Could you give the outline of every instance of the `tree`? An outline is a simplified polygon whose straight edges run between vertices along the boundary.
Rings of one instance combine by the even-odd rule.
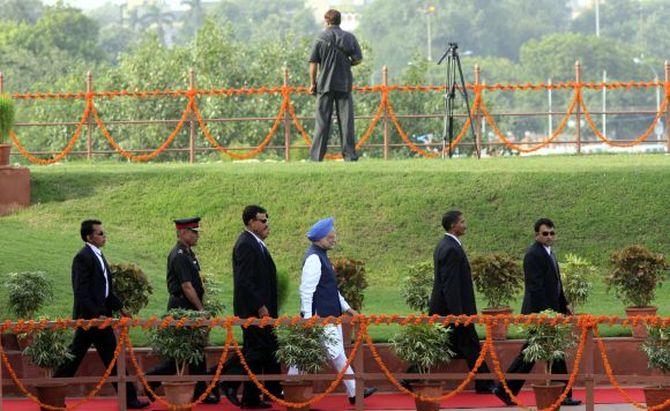
[[[203,6],[201,0],[182,0],[181,3],[183,5],[187,5],[189,9],[185,16],[182,29],[182,33],[190,37],[196,34],[197,30],[199,30],[202,25],[204,21],[205,17]]]
[[[41,17],[44,6],[40,0],[0,0],[0,10],[2,10],[2,14],[0,16],[0,20],[4,20],[18,22],[23,22],[33,24]]]
[[[166,33],[166,26],[170,26],[175,20],[175,16],[170,12],[165,12],[160,6],[153,4],[146,9],[145,13],[141,15],[140,20],[142,24],[148,27],[153,27],[159,40],[163,44],[167,44]]]

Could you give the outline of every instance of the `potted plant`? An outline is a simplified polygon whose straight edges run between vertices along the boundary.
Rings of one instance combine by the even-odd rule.
[[[366,278],[365,261],[350,259],[343,257],[333,260],[333,267],[336,273],[339,291],[344,298],[353,309],[360,313],[363,307],[364,295],[364,290],[369,286]],[[343,337],[344,344],[350,344],[353,337],[353,328],[351,323],[342,323]]]
[[[620,250],[616,251],[611,255],[612,268],[606,280],[608,291],[613,288],[617,296],[628,306],[625,310],[628,316],[654,316],[658,308],[651,306],[655,296],[655,289],[661,286],[665,275],[664,271],[668,265],[665,257],[661,254],[654,253],[640,245],[632,245]],[[646,338],[646,328],[644,323],[640,323],[633,327],[633,338]]]
[[[563,290],[567,300],[572,307],[573,314],[579,314],[578,307],[581,308],[587,303],[593,288],[593,282],[598,269],[587,260],[574,254],[566,254],[564,263],[561,263],[561,273]]]
[[[171,327],[153,329],[150,335],[150,344],[154,352],[164,359],[174,361],[178,376],[184,376],[189,363],[196,364],[203,360],[204,349],[207,344],[209,328],[205,327]],[[168,401],[182,408],[191,401],[196,381],[189,382],[162,382]],[[170,309],[163,318],[170,316],[176,319],[185,318],[195,320],[202,318],[202,312],[184,309]]]
[[[7,306],[12,315],[17,319],[30,320],[35,318],[36,314],[41,308],[45,304],[53,298],[53,288],[52,284],[49,280],[46,273],[38,271],[36,272],[26,272],[12,273],[8,274],[4,285],[8,298]],[[24,350],[29,343],[30,335],[22,334],[15,337],[17,348]]]
[[[473,281],[478,292],[482,294],[487,302],[486,307],[482,310],[482,314],[495,316],[510,315],[513,310],[509,305],[514,299],[522,288],[524,279],[522,270],[519,264],[512,256],[502,253],[494,253],[474,258],[471,263]],[[508,326],[501,320],[492,330],[492,338],[497,341],[506,339]]]
[[[450,348],[450,336],[451,330],[439,324],[410,324],[403,327],[390,341],[393,349],[397,356],[408,364],[412,370],[422,374],[429,373],[432,368],[449,362],[456,355]],[[433,264],[430,260],[408,266],[408,274],[403,280],[401,289],[407,305],[414,310],[424,313],[428,312],[430,296],[433,284]],[[434,380],[413,380],[405,382],[411,385],[413,391],[423,396],[434,397],[441,395],[442,391],[442,382]],[[415,399],[416,410],[439,410],[439,403]]]
[[[112,264],[110,268],[113,287],[115,293],[123,303],[123,311],[131,316],[139,313],[141,309],[146,307],[153,292],[153,288],[146,274],[135,264],[130,263],[128,264]]]
[[[32,363],[41,368],[43,371],[43,377],[51,378],[54,369],[73,357],[68,348],[70,340],[70,334],[69,330],[59,329],[43,329],[33,333],[32,338],[29,345],[23,350],[23,354],[31,359]],[[45,404],[56,407],[65,407],[65,400],[68,384],[54,381],[47,383],[39,384],[35,385],[38,399]],[[48,408],[40,407],[40,411],[48,411]]]
[[[7,94],[0,94],[0,167],[4,167],[9,165],[9,159],[11,147],[9,143],[9,134],[14,125],[15,119],[15,107],[14,100]]]
[[[299,375],[282,382],[284,393],[284,398],[288,401],[296,403],[308,401],[312,396],[312,381],[301,379],[300,375],[318,373],[326,363],[328,359],[327,345],[334,343],[333,337],[325,333],[323,325],[315,325],[307,327],[300,323],[295,324],[283,324],[274,329],[278,343],[278,348],[275,354],[278,361],[288,368],[297,369]],[[288,408],[293,410],[308,411],[310,406],[294,408]]]
[[[440,324],[426,324],[409,324],[402,327],[400,332],[393,336],[390,342],[396,355],[414,369],[421,375],[430,373],[431,369],[439,365],[449,363],[456,354],[450,348],[450,338],[451,330]],[[410,382],[413,392],[426,397],[436,397],[442,394],[442,382],[435,380],[415,380]],[[439,407],[439,402],[424,401],[417,398],[415,400],[416,409],[422,411],[437,411]]]
[[[641,348],[647,356],[649,368],[655,369],[666,375],[670,373],[670,327],[652,326],[648,328],[648,334]],[[660,385],[649,387],[643,389],[646,401],[648,407],[657,406],[670,399],[670,385]]]
[[[562,324],[552,325],[548,323],[541,324],[533,324],[527,327],[526,331],[527,335],[527,343],[526,348],[522,351],[525,362],[544,362],[545,384],[532,384],[535,395],[538,409],[546,409],[558,399],[563,391],[565,383],[553,382],[549,379],[554,361],[566,358],[566,351],[575,344],[573,329],[571,325]],[[557,313],[551,310],[545,310],[539,314],[552,318],[556,317]],[[556,408],[560,409],[560,405]]]

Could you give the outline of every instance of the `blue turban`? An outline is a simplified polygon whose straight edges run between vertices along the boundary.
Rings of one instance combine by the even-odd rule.
[[[322,219],[315,223],[310,229],[307,234],[307,237],[310,241],[315,242],[320,240],[328,235],[333,228],[334,224],[334,220],[333,216],[328,218]]]

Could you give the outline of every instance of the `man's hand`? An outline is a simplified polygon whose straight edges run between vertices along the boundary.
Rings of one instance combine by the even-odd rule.
[[[350,308],[345,312],[351,316],[355,316],[358,315],[358,312],[355,310],[351,308]]]
[[[317,86],[316,84],[312,84],[309,90],[311,95],[316,95],[317,93]]]
[[[260,318],[269,316],[269,311],[265,305],[264,305],[258,309],[258,314]]]

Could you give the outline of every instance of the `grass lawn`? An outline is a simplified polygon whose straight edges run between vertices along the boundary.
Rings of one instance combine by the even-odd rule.
[[[340,243],[332,255],[366,260],[370,286],[365,294],[365,313],[410,313],[402,298],[399,285],[408,265],[432,258],[433,249],[443,234],[440,224],[441,213],[455,206],[464,211],[470,228],[462,242],[470,256],[503,250],[521,258],[532,241],[532,222],[545,215],[557,223],[557,253],[560,262],[566,253],[575,253],[588,259],[598,267],[602,277],[607,273],[611,251],[638,242],[657,252],[670,255],[668,194],[670,190],[670,155],[598,155],[519,158],[384,161],[366,160],[356,163],[328,162],[322,164],[255,162],[187,165],[183,164],[72,163],[31,169],[33,207],[0,219],[0,282],[8,272],[38,270],[46,271],[55,282],[57,298],[42,313],[49,316],[69,316],[71,309],[70,263],[81,244],[78,233],[81,219],[101,218],[109,238],[105,253],[111,263],[135,262],[149,275],[156,291],[141,316],[162,315],[166,305],[165,269],[167,253],[175,242],[172,218],[202,215],[202,232],[197,251],[203,270],[219,277],[225,286],[226,315],[232,313],[231,249],[242,227],[241,212],[245,205],[256,202],[269,210],[272,232],[267,242],[279,269],[289,272],[294,286],[282,313],[295,314],[298,310],[298,287],[301,258],[308,244],[304,233],[316,219],[334,215]],[[607,290],[599,277],[586,312],[623,315],[623,305]],[[655,299],[662,315],[670,315],[670,296],[662,288]],[[392,331],[385,327],[373,328],[375,339],[387,339]],[[5,317],[5,297],[4,290],[0,291],[0,314]],[[616,336],[626,331],[608,327],[603,333]],[[215,333],[215,341],[222,342],[221,333]],[[519,312],[520,299],[512,305]]]

